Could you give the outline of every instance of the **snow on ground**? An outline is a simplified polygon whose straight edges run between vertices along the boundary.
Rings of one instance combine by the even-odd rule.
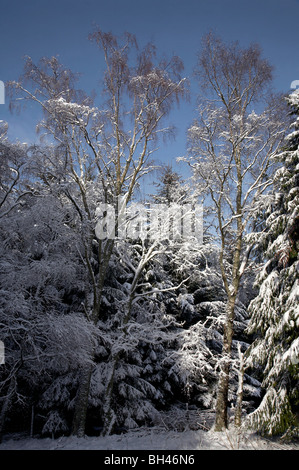
[[[45,438],[26,438],[15,435],[11,437],[7,436],[0,445],[0,451],[3,450],[175,450],[179,452],[186,450],[286,450],[299,449],[297,444],[291,445],[283,444],[262,438],[252,433],[243,432],[241,433],[232,430],[220,433],[219,432],[196,430],[198,431],[187,430],[183,432],[167,431],[158,427],[156,428],[142,428],[119,435],[113,435],[105,437],[86,437],[82,438],[68,437],[61,437],[57,439]]]

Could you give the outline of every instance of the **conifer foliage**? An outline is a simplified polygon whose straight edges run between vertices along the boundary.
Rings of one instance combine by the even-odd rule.
[[[0,356],[0,434],[27,431],[31,436],[104,435],[140,427],[163,424],[167,429],[191,427],[190,415],[194,413],[193,429],[199,429],[199,414],[205,412],[215,419],[215,431],[222,431],[230,424],[231,410],[235,407],[235,424],[247,423],[265,434],[293,436],[298,432],[299,386],[298,236],[299,230],[299,93],[294,92],[287,99],[295,120],[282,150],[286,121],[279,99],[268,100],[272,70],[255,45],[243,52],[236,43],[227,48],[223,42],[208,35],[200,64],[203,89],[217,93],[201,102],[198,118],[188,130],[190,156],[187,160],[194,174],[190,181],[174,171],[171,162],[163,166],[157,179],[155,193],[142,205],[137,197],[142,178],[154,169],[152,159],[159,137],[173,134],[167,119],[175,103],[186,97],[188,81],[181,76],[184,67],[179,57],[160,58],[152,43],[140,50],[134,36],[126,34],[119,38],[99,30],[90,36],[101,52],[105,69],[100,97],[92,99],[76,88],[76,76],[54,58],[43,58],[36,64],[27,56],[23,78],[10,84],[11,105],[28,102],[40,105],[44,117],[37,127],[45,139],[33,146],[9,141],[7,124],[0,120],[0,346],[5,345],[5,361]],[[201,197],[206,201],[203,237],[195,235]],[[267,107],[260,115],[254,111],[253,104],[260,104],[261,92],[267,100]],[[254,275],[261,264],[254,286]],[[274,190],[268,193],[274,179]]]
[[[251,424],[265,433],[272,435],[284,433],[288,435],[298,433],[299,388],[299,363],[298,359],[299,349],[299,283],[299,261],[298,257],[299,243],[299,160],[298,156],[299,142],[299,92],[294,92],[288,98],[288,102],[296,118],[291,127],[293,131],[287,136],[285,149],[280,155],[282,166],[274,173],[275,189],[266,209],[265,230],[259,234],[259,242],[266,255],[266,261],[255,282],[259,288],[259,294],[250,304],[251,319],[248,331],[257,335],[248,355],[248,364],[255,367],[262,367],[263,386],[266,393],[259,407],[248,417]]]

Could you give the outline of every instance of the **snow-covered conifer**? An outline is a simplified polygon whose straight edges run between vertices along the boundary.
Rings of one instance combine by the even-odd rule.
[[[258,408],[248,418],[250,423],[259,430],[268,435],[298,433],[298,417],[299,395],[298,391],[299,369],[299,301],[299,262],[298,258],[299,240],[299,134],[299,95],[296,91],[288,97],[288,102],[296,118],[291,127],[293,131],[286,137],[286,145],[279,158],[282,165],[276,172],[274,179],[275,183],[274,190],[268,201],[268,210],[265,224],[266,228],[259,236],[260,245],[265,249],[266,261],[256,280],[256,284],[259,289],[258,296],[250,303],[251,318],[248,330],[257,336],[250,350],[248,361],[249,366],[262,368],[263,385],[265,394]]]

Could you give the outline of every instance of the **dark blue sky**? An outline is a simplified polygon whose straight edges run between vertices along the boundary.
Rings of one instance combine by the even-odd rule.
[[[275,68],[274,86],[278,91],[289,92],[292,80],[299,80],[299,0],[103,0],[0,0],[0,36],[1,40],[0,61],[0,81],[16,80],[22,71],[24,55],[29,55],[36,61],[42,56],[60,55],[60,61],[73,70],[82,74],[81,85],[88,91],[97,87],[101,57],[93,44],[88,41],[88,35],[96,24],[103,30],[118,34],[127,31],[135,34],[139,43],[143,44],[153,40],[161,54],[178,54],[185,64],[185,75],[190,77],[196,62],[196,55],[200,47],[201,37],[211,29],[226,41],[238,40],[242,46],[246,47],[252,42],[257,42],[261,45],[264,55]],[[179,128],[178,136],[175,142],[162,147],[156,155],[160,161],[173,160],[186,152],[186,130],[191,123],[195,113],[194,96],[192,102],[182,106],[170,116],[170,120]],[[15,117],[8,113],[8,102],[4,105],[0,105],[0,119],[8,120],[11,136],[24,141],[33,140],[33,127],[30,114]]]

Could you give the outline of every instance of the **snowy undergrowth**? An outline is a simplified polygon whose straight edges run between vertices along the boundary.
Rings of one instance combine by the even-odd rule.
[[[178,451],[189,450],[290,450],[294,449],[298,450],[298,445],[286,445],[262,438],[253,433],[247,432],[239,432],[233,428],[224,432],[205,431],[199,430],[195,431],[187,430],[183,432],[167,431],[159,427],[153,428],[141,428],[119,435],[114,435],[103,437],[86,437],[82,438],[70,437],[61,437],[57,439],[45,438],[41,439],[35,438],[21,438],[17,435],[5,438],[0,447],[0,451],[3,450],[176,450]]]

